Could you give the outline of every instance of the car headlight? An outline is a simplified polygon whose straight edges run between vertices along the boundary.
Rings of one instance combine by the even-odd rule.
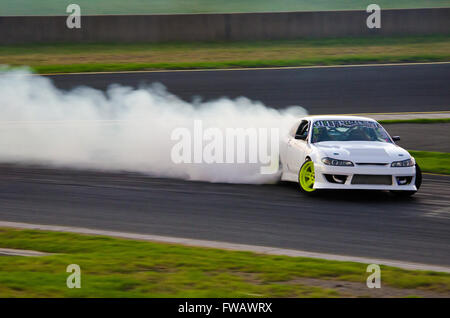
[[[392,162],[391,167],[410,167],[415,165],[415,163],[413,159],[405,159],[407,160],[397,161]]]
[[[342,160],[326,157],[324,158],[322,158],[322,162],[326,165],[337,166],[354,166],[353,162],[346,160]]]

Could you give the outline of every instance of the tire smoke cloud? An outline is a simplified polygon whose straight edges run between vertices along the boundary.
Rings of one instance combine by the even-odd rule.
[[[0,71],[0,162],[5,163],[34,164],[81,169],[91,169],[109,171],[126,171],[143,173],[152,176],[229,183],[268,183],[278,181],[279,174],[267,175],[260,174],[258,164],[218,163],[204,163],[176,164],[171,159],[171,150],[176,142],[170,138],[174,129],[181,127],[192,129],[194,121],[201,120],[204,127],[217,128],[223,130],[230,128],[278,128],[282,139],[294,122],[307,113],[302,107],[294,106],[281,110],[273,109],[264,105],[260,102],[241,97],[232,100],[225,97],[210,101],[195,100],[187,102],[170,93],[163,85],[156,83],[149,86],[135,88],[117,85],[111,85],[105,92],[87,87],[78,87],[69,91],[64,91],[55,87],[49,78],[32,74],[27,70]]]

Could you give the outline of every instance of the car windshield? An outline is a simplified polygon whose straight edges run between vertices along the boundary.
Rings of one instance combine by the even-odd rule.
[[[379,123],[370,121],[358,120],[320,120],[314,122],[312,134],[312,143],[328,141],[375,141],[393,143],[387,133]]]

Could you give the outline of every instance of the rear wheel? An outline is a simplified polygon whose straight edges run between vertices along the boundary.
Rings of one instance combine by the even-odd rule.
[[[422,173],[420,168],[418,164],[416,162],[415,168],[416,166],[416,170],[415,185],[418,191],[422,183]],[[414,195],[417,191],[392,191],[390,192],[398,196],[407,197]]]
[[[300,169],[299,174],[299,183],[301,191],[309,194],[317,190],[313,188],[315,180],[314,163],[309,159],[307,159],[304,163]]]

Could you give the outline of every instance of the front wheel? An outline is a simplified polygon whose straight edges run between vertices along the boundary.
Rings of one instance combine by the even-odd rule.
[[[314,186],[315,179],[314,164],[310,159],[307,159],[304,163],[300,169],[299,174],[299,181],[300,189],[302,192],[310,194],[315,191]]]
[[[422,183],[422,173],[420,168],[418,164],[416,163],[415,169],[416,167],[415,185],[417,189],[417,191],[392,191],[390,192],[398,196],[407,197],[414,195],[419,189]]]

